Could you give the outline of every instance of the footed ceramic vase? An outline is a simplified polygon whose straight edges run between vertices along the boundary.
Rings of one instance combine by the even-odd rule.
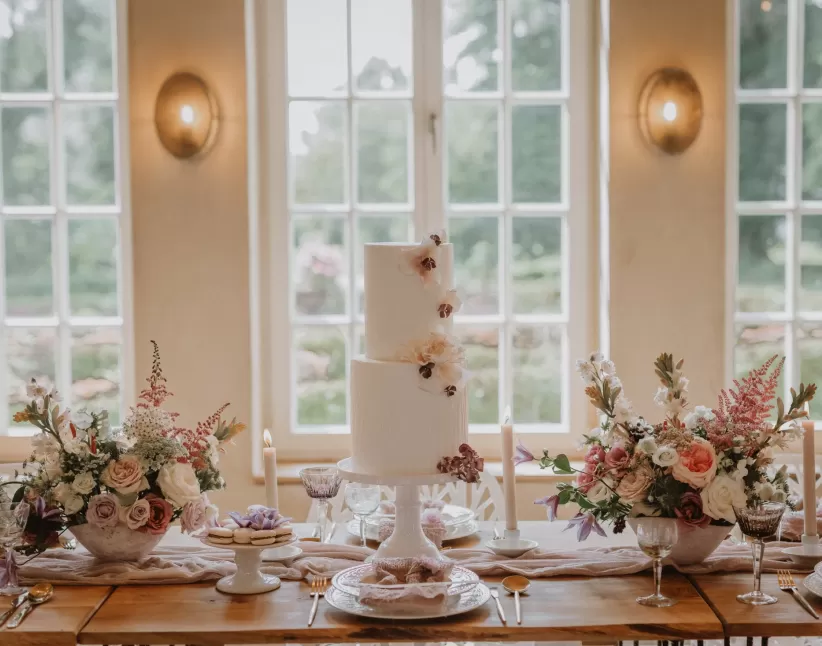
[[[123,522],[111,528],[100,528],[95,525],[87,524],[72,526],[70,530],[78,542],[90,553],[99,560],[113,562],[129,562],[138,561],[148,556],[161,540],[165,534],[151,534],[130,529]]]
[[[691,565],[700,563],[710,556],[731,532],[733,527],[727,526],[709,525],[703,528],[694,528],[690,530],[684,530],[680,529],[677,542],[669,558],[678,565]],[[637,518],[629,518],[626,522],[635,531]]]

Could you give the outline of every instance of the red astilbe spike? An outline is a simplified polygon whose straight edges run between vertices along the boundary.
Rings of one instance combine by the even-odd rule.
[[[149,384],[149,388],[142,390],[139,396],[142,401],[137,404],[138,407],[144,407],[152,406],[157,407],[161,406],[166,399],[173,395],[166,387],[167,380],[164,376],[162,371],[159,347],[156,341],[150,340],[154,348],[151,375],[146,380]],[[173,417],[176,417],[177,413],[171,413]]]

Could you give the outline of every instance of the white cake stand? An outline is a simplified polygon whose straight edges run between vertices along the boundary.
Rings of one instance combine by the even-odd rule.
[[[355,469],[352,458],[347,458],[340,461],[337,465],[342,477],[351,482],[392,486],[396,486],[395,515],[395,528],[391,536],[381,544],[376,553],[375,558],[402,558],[424,556],[439,560],[443,558],[438,548],[423,533],[421,521],[421,507],[419,487],[423,485],[444,484],[454,480],[453,476],[446,474],[416,475],[378,475],[363,473]]]
[[[216,582],[216,589],[226,594],[249,595],[263,593],[278,589],[282,583],[278,577],[261,573],[260,568],[262,564],[261,554],[272,546],[231,543],[227,544],[212,543],[203,537],[202,542],[212,547],[235,551],[236,574],[224,577]]]

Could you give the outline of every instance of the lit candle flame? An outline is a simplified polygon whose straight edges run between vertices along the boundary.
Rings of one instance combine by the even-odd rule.
[[[506,425],[510,424],[511,420],[511,410],[510,406],[506,406],[504,413],[504,424]]]
[[[270,433],[268,429],[265,429],[264,432],[263,436],[264,444],[266,448],[271,448],[272,446],[272,438]]]

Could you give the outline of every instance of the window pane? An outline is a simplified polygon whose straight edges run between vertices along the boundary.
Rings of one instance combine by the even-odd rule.
[[[20,206],[47,205],[51,202],[50,190],[49,135],[51,128],[51,116],[49,108],[29,107],[11,107],[5,106],[0,113],[2,121],[3,201],[8,205]]]
[[[48,13],[46,0],[4,0],[0,5],[0,91],[9,93],[44,92],[48,90],[47,37]]]
[[[449,101],[446,107],[447,148],[448,160],[448,202],[452,204],[461,203],[495,203],[499,201],[498,182],[498,109],[497,104]]]
[[[739,0],[740,75],[739,84],[742,89],[770,88],[785,88],[787,83],[788,0]]]
[[[803,193],[802,198],[806,200],[822,200],[822,103],[804,104],[802,111],[803,159]]]
[[[63,134],[65,138],[66,186],[66,202],[71,205],[112,205],[116,203],[115,175],[115,149],[114,108],[107,106],[77,105],[63,105]]]
[[[738,275],[736,297],[738,311],[751,312],[782,311],[785,305],[785,218],[781,216],[739,216],[739,246]]]
[[[40,384],[50,388],[55,384],[55,362],[56,328],[6,328],[6,350],[8,385],[9,424],[13,425],[11,419],[15,413],[25,408],[29,401],[26,395],[26,386],[33,377]]]
[[[346,296],[348,292],[348,257],[345,248],[344,220],[340,218],[300,217],[294,220],[294,284],[296,313],[303,315],[346,314]]]
[[[822,383],[822,327],[818,324],[805,324],[798,327],[797,332],[797,340],[800,362],[800,382],[805,384],[814,383]],[[818,406],[814,406],[813,417],[819,419],[820,415]]]
[[[339,0],[287,0],[288,80],[289,93],[293,96],[322,96],[330,93],[347,91],[347,3]]]
[[[341,330],[335,327],[310,327],[295,330],[296,365],[297,375],[297,425],[346,424],[346,396],[347,391],[346,374],[347,359],[345,338]]]
[[[758,326],[754,325],[742,326],[737,326],[737,341],[734,351],[734,374],[736,379],[741,379],[747,376],[750,371],[759,367],[766,361],[776,354],[784,356],[786,352],[785,343],[785,327],[779,323]],[[784,391],[784,381],[785,377],[784,372],[779,379],[778,392],[780,396]]]
[[[355,104],[355,118],[357,126],[357,165],[358,201],[362,203],[407,203],[409,178],[408,160],[409,154],[408,145],[410,117],[409,105],[405,102],[367,102]]]
[[[809,311],[822,311],[822,216],[806,216],[802,217],[800,252],[801,278],[799,294],[799,309]]]
[[[814,0],[806,0],[805,4],[804,37],[804,88],[817,88],[822,87],[822,4]]]
[[[562,345],[563,331],[558,327],[518,326],[513,329],[513,418],[517,423],[540,422],[561,423],[561,386],[563,366],[562,355]]]
[[[557,217],[514,217],[512,223],[512,242],[511,261],[513,310],[517,313],[558,313],[562,311],[562,219]]]
[[[561,108],[557,106],[532,106],[515,106],[512,111],[512,202],[561,202],[561,180],[562,176],[561,159]]]
[[[739,200],[744,201],[786,200],[786,104],[747,104],[739,106]]]
[[[113,0],[63,0],[63,24],[65,88],[69,92],[114,92],[113,57],[114,23],[115,10]]]
[[[295,204],[337,204],[346,202],[345,155],[346,125],[345,102],[291,102],[289,111],[290,127],[290,144],[292,195]]]
[[[14,220],[6,220],[4,228],[5,242],[6,316],[21,317],[49,316],[54,315],[53,296],[52,249],[52,224],[50,220]]]
[[[368,216],[358,216],[356,220],[356,245],[355,249],[356,263],[356,274],[358,313],[363,314],[364,298],[364,278],[363,274],[364,264],[364,247],[365,243],[384,242],[406,242],[412,239],[411,230],[411,220],[410,215],[370,215]]]
[[[351,4],[352,63],[355,88],[361,91],[406,91],[412,89],[412,34],[413,20],[410,0],[353,0]]]
[[[121,365],[121,331],[119,327],[107,327],[103,328],[80,328],[72,330],[72,348],[71,352],[72,372],[72,383],[71,404],[73,409],[108,410],[111,425],[120,425],[120,385],[122,381]]]
[[[118,312],[117,275],[117,255],[118,247],[117,224],[114,220],[106,219],[83,220],[71,219],[68,225],[70,309],[73,316],[116,316]]]
[[[497,90],[499,85],[499,64],[502,58],[502,53],[498,40],[498,0],[444,0],[443,46],[444,80],[446,92],[489,91]]]
[[[499,219],[495,217],[462,217],[450,216],[449,221],[449,236],[454,245],[455,266],[454,271],[456,285],[463,304],[458,316],[463,315],[495,314],[499,312]]]
[[[512,87],[514,91],[548,91],[562,89],[562,39],[561,0],[509,0],[511,15],[511,45]]]
[[[499,382],[499,329],[495,327],[465,326],[458,326],[455,331],[466,352],[466,361],[471,374],[467,387],[468,397],[469,422],[473,424],[494,424],[499,422],[499,400],[498,396]]]

